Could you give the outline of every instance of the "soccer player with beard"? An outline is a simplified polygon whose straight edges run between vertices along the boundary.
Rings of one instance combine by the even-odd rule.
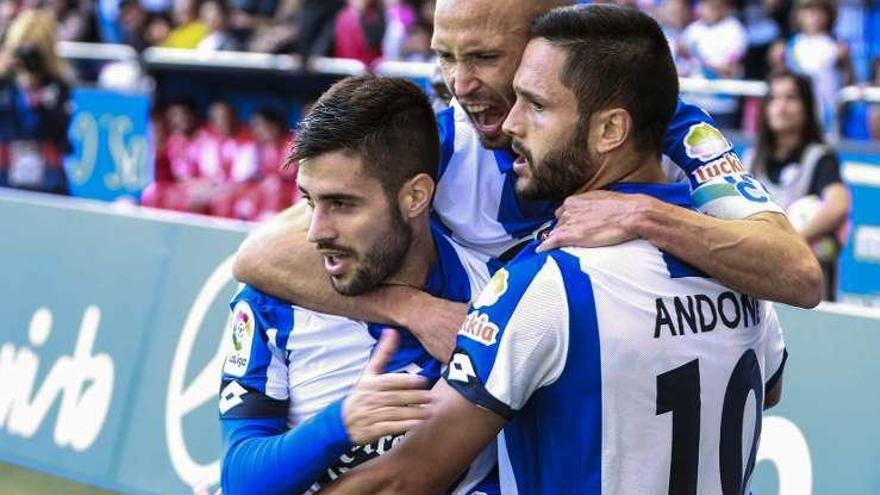
[[[748,493],[761,429],[762,409],[778,402],[786,354],[780,328],[770,304],[728,288],[644,240],[631,240],[611,247],[551,249],[538,254],[536,239],[495,276],[472,306],[444,376],[434,389],[438,412],[408,434],[394,451],[357,468],[327,490],[327,494],[438,494],[503,427],[497,442],[503,494],[603,495]],[[678,81],[668,44],[657,22],[639,11],[608,5],[558,8],[538,18],[514,81],[517,99],[502,127],[514,139],[516,192],[524,199],[560,200],[587,191],[606,189],[622,194],[641,194],[686,208],[694,207],[688,185],[669,183],[660,165],[662,134],[676,107]]]
[[[397,443],[401,434],[426,418],[430,410],[429,392],[423,389],[440,377],[440,365],[407,330],[382,339],[371,361],[369,357],[385,326],[311,311],[246,286],[233,298],[232,332],[222,380],[219,405],[224,442],[222,483],[223,493],[297,494],[312,493],[358,464],[387,451]],[[467,304],[489,278],[486,258],[478,258],[453,243],[429,220],[439,152],[433,113],[425,95],[411,82],[370,77],[341,81],[324,94],[301,126],[292,158],[300,163],[298,184],[312,211],[307,238],[324,260],[325,277],[340,294],[358,295],[382,283],[414,287],[439,297]],[[496,493],[495,450],[491,448],[456,484],[451,494]]]
[[[438,54],[445,81],[455,96],[452,107],[438,115],[441,143],[441,159],[433,212],[455,241],[472,250],[507,260],[523,239],[556,215],[559,221],[546,242],[545,248],[563,245],[604,246],[640,237],[731,286],[763,298],[800,306],[817,305],[821,292],[821,270],[807,247],[756,181],[740,171],[739,160],[706,113],[679,101],[663,140],[663,151],[688,174],[699,212],[658,201],[648,195],[625,195],[605,190],[570,196],[564,203],[520,201],[514,191],[515,176],[510,141],[500,130],[514,100],[512,80],[526,44],[531,20],[564,0],[438,0],[432,46]],[[321,259],[305,247],[308,212],[299,204],[256,231],[241,247],[234,269],[237,279],[310,308],[410,328],[434,356],[445,360],[451,353],[455,332],[463,319],[466,307],[434,298],[413,288],[383,285],[359,297],[341,297],[320,277]]]

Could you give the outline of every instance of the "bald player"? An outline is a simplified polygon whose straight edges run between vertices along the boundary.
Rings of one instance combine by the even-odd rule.
[[[735,289],[766,299],[807,307],[817,305],[821,291],[821,272],[814,257],[760,184],[744,172],[729,142],[717,129],[710,116],[680,101],[662,140],[663,152],[688,176],[696,211],[661,202],[645,194],[625,195],[603,189],[568,197],[564,203],[519,200],[514,192],[513,153],[501,127],[514,102],[512,80],[527,42],[531,19],[564,2],[555,0],[438,0],[432,45],[439,57],[444,78],[455,97],[450,108],[438,115],[442,156],[434,205],[435,215],[453,239],[464,247],[499,258],[498,266],[510,259],[525,238],[556,215],[558,222],[542,248],[570,245],[596,247],[642,238]],[[308,212],[295,206],[252,234],[241,248],[234,267],[236,278],[274,295],[312,309],[410,328],[432,355],[445,360],[452,351],[454,335],[465,314],[465,306],[437,299],[411,287],[384,286],[356,298],[337,295],[322,276],[320,255],[306,242]]]

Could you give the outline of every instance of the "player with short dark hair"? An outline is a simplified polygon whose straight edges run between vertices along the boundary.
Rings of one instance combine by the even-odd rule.
[[[431,357],[408,331],[399,328],[399,347],[384,339],[370,361],[370,354],[386,326],[311,311],[246,286],[233,299],[232,331],[219,402],[224,441],[222,484],[224,493],[296,494],[314,492],[353,467],[394,447],[401,434],[428,417],[430,401],[424,386],[440,377],[440,363]],[[308,237],[325,260],[325,270],[337,292],[357,295],[383,284],[403,284],[464,304],[485,284],[489,275],[486,261],[458,248],[429,221],[439,151],[433,114],[426,96],[409,81],[362,76],[343,80],[332,87],[317,103],[300,127],[292,158],[299,161],[299,186],[312,210]],[[451,494],[496,493],[498,476],[493,475],[494,451],[490,450],[456,484]]]
[[[396,450],[351,472],[327,493],[437,493],[504,427],[498,439],[502,494],[540,494],[747,493],[760,435],[762,408],[776,403],[786,354],[776,316],[769,304],[726,287],[641,239],[609,247],[556,249],[537,254],[538,239],[498,272],[476,301],[458,335],[457,346],[443,380],[436,387],[438,413],[410,433]],[[558,201],[574,193],[606,188],[622,194],[643,194],[684,207],[693,207],[687,184],[669,184],[660,165],[660,147],[655,138],[659,124],[671,117],[677,95],[677,82],[669,48],[656,21],[636,11],[605,4],[562,8],[538,18],[514,81],[517,99],[503,125],[519,155],[514,165],[518,193]],[[585,94],[599,94],[614,87],[593,106],[580,105]],[[657,81],[662,91],[639,91],[647,77]],[[637,113],[645,111],[661,122],[656,123]],[[556,159],[569,150],[569,162]],[[569,75],[580,72],[585,79],[572,79]]]

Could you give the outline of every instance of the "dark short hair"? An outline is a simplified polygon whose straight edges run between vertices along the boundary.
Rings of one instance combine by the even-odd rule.
[[[667,41],[659,25],[651,17],[635,10],[611,5],[592,4],[557,8],[536,18],[532,26],[532,37],[545,39],[554,45],[566,49],[567,59],[561,77],[561,83],[575,94],[581,119],[580,125],[586,128],[586,120],[595,112],[618,106],[627,110],[633,119],[632,135],[637,150],[659,154],[662,149],[662,138],[676,108],[678,95],[678,78]]]
[[[341,152],[359,155],[363,161],[365,171],[380,181],[388,196],[396,195],[404,183],[419,174],[424,173],[436,180],[440,151],[438,134],[434,114],[425,93],[414,84],[404,79],[364,76],[348,78],[336,83],[322,95],[298,126],[297,138],[288,162],[308,160],[330,152]]]

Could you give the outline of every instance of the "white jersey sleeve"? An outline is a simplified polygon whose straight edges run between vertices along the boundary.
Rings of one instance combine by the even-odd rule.
[[[564,284],[559,267],[551,257],[541,257],[513,266],[510,271],[503,268],[498,271],[475,302],[458,335],[457,347],[447,370],[446,378],[450,385],[475,403],[508,417],[521,408],[536,390],[552,383],[558,378],[566,361],[558,358],[567,354],[569,316]]]

